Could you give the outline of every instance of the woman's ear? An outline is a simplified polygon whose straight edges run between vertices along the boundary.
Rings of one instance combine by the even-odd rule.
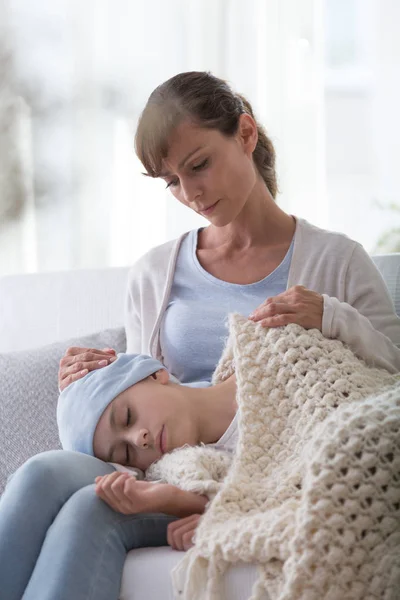
[[[167,384],[169,380],[169,372],[165,369],[161,369],[152,375],[152,376],[157,382],[162,384],[163,385]]]
[[[255,149],[258,141],[258,134],[257,125],[255,121],[252,116],[244,112],[240,117],[238,134],[242,145],[245,151],[251,156]]]

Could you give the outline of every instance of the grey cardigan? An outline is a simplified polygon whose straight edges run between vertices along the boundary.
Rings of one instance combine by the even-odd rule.
[[[370,365],[384,368],[393,373],[400,371],[400,319],[395,315],[394,306],[382,277],[369,256],[360,244],[341,234],[321,229],[302,219],[296,218],[296,232],[292,259],[287,286],[302,285],[323,295],[324,305],[322,332],[325,337],[339,339],[350,346],[353,351]],[[179,249],[186,233],[179,238],[154,248],[141,257],[130,270],[128,277],[128,287],[125,308],[125,324],[127,339],[127,352],[146,353],[163,361],[162,350],[160,346],[160,325],[168,303]]]

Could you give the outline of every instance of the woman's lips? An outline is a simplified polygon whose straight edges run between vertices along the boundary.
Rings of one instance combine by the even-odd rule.
[[[207,208],[200,211],[200,214],[204,215],[208,215],[212,213],[217,205],[219,201],[218,199],[214,204],[208,207]]]

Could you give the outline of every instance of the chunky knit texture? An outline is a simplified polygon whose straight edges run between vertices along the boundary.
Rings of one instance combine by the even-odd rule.
[[[385,371],[368,367],[341,342],[324,338],[318,330],[306,330],[295,324],[284,328],[266,329],[236,314],[230,318],[230,337],[214,377],[215,383],[223,380],[235,370],[238,384],[239,432],[237,452],[229,470],[229,458],[210,448],[184,448],[167,455],[154,466],[157,476],[188,489],[204,493],[211,491],[211,501],[196,531],[195,545],[173,571],[173,581],[176,598],[187,600],[221,600],[220,579],[228,565],[240,561],[258,563],[260,576],[253,589],[251,600],[267,598],[283,600],[395,600],[399,598],[400,580],[400,380]]]

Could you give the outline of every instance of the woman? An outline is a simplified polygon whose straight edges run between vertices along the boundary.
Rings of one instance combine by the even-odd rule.
[[[133,267],[129,279],[126,315],[127,351],[148,354],[158,359],[183,383],[209,380],[219,358],[227,332],[224,326],[225,316],[234,309],[270,327],[293,323],[321,330],[327,337],[336,337],[346,342],[365,360],[394,372],[400,370],[400,324],[382,279],[362,247],[344,236],[321,230],[282,211],[274,202],[277,191],[274,148],[265,133],[255,120],[249,102],[231,90],[225,82],[207,73],[179,74],[160,86],[152,93],[139,122],[136,138],[137,152],[149,176],[163,178],[174,196],[185,205],[206,217],[210,225],[150,251]],[[173,543],[172,534],[181,542],[190,539],[198,517],[190,515],[184,523],[164,514],[152,515],[144,524],[132,515],[121,515],[96,496],[94,477],[113,473],[114,467],[91,456],[56,452],[43,454],[28,461],[21,477],[20,508],[22,515],[25,505],[23,493],[30,496],[31,502],[42,503],[43,488],[54,504],[51,509],[54,515],[62,515],[67,487],[77,489],[75,506],[68,506],[79,526],[61,531],[65,542],[55,558],[56,564],[40,570],[40,557],[35,569],[35,573],[46,573],[46,578],[34,582],[44,598],[89,598],[86,588],[95,592],[96,599],[116,597],[126,551],[133,547]],[[109,350],[70,348],[60,363],[59,384],[61,391],[88,372],[108,364],[116,356]],[[30,524],[22,523],[21,536],[29,528],[29,534],[34,535]],[[79,556],[69,550],[82,541]],[[71,578],[74,582],[73,594],[67,590]]]
[[[190,232],[147,253],[132,269],[129,277],[125,319],[128,352],[145,352],[159,359],[182,382],[210,379],[221,352],[226,332],[223,322],[229,311],[236,310],[272,327],[294,322],[308,328],[317,327],[328,337],[338,338],[349,344],[354,351],[368,362],[395,372],[400,370],[400,324],[383,281],[369,257],[360,245],[342,235],[325,231],[287,214],[276,205],[277,183],[274,148],[263,129],[255,120],[251,106],[246,99],[232,91],[226,83],[208,73],[190,72],[177,75],[154,90],[139,121],[136,137],[136,151],[150,177],[162,177],[177,200],[205,217],[211,223],[206,228]],[[60,363],[59,384],[61,390],[91,370],[100,368],[113,360],[113,351],[70,347]],[[175,537],[173,542],[186,549],[198,518],[182,520],[182,536],[179,532],[180,521],[172,523],[167,528]]]
[[[272,327],[294,322],[308,328],[319,328],[326,337],[337,338],[349,344],[354,351],[368,362],[395,372],[400,371],[400,324],[383,281],[373,263],[361,245],[340,234],[319,229],[282,211],[274,201],[277,191],[274,148],[264,131],[255,121],[250,104],[241,96],[232,92],[225,82],[207,73],[188,72],[177,75],[160,86],[152,93],[139,121],[136,137],[136,150],[150,177],[162,177],[177,200],[208,219],[210,226],[189,233],[150,251],[132,268],[129,279],[126,315],[127,352],[146,352],[161,360],[182,382],[209,379],[219,357],[225,335],[224,320],[229,311],[236,310]],[[60,390],[83,375],[81,370],[99,368],[110,360],[110,352],[70,347],[62,360],[59,375]]]

